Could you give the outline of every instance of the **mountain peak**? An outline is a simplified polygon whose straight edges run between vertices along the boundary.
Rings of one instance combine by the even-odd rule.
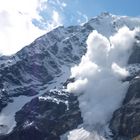
[[[103,17],[106,16],[112,16],[112,14],[106,11],[104,12],[103,12],[99,15]]]

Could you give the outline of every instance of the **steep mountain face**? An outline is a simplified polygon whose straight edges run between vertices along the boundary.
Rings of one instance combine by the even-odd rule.
[[[87,29],[84,27],[77,26],[75,27],[69,27],[65,29],[64,27],[60,27],[41,37],[34,41],[33,43],[26,47],[16,54],[10,57],[5,58],[1,58],[0,73],[1,101],[0,110],[4,107],[10,99],[8,98],[10,97],[22,95],[31,96],[35,95],[42,91],[50,89],[58,86],[66,80],[69,76],[69,71],[70,67],[76,63],[78,63],[82,55],[84,54],[86,46],[85,42],[88,35],[91,30]]]
[[[59,140],[61,135],[72,129],[77,128],[78,124],[81,124],[83,121],[81,117],[80,109],[79,108],[79,104],[76,96],[72,95],[73,94],[66,93],[63,91],[51,90],[53,91],[48,92],[41,96],[35,98],[25,105],[21,110],[16,113],[15,117],[16,123],[17,121],[17,126],[15,127],[13,132],[5,137],[1,137],[0,139],[5,140],[32,140],[30,139],[37,140],[43,140],[47,137],[47,140]]]
[[[99,16],[92,19],[88,22],[81,26],[59,27],[44,35],[35,40],[35,41],[18,52],[14,55],[9,57],[0,57],[0,112],[1,110],[0,119],[0,132],[2,135],[0,139],[5,140],[18,140],[37,139],[44,140],[46,139],[51,140],[59,140],[61,135],[75,128],[82,123],[82,120],[77,97],[61,90],[64,85],[65,81],[70,77],[70,68],[74,65],[79,63],[82,56],[86,51],[86,40],[89,34],[92,30],[96,30],[100,33],[108,37],[116,33],[120,27],[126,26],[131,29],[136,27],[140,27],[140,19],[127,17],[115,16],[108,13],[104,13]],[[139,127],[139,119],[140,115],[139,108],[139,101],[140,85],[139,70],[132,76],[127,79],[131,82],[128,92],[121,108],[116,111],[115,112],[111,121],[110,127],[116,138],[123,137],[132,138],[140,134]],[[18,111],[15,116],[16,125],[10,134],[5,134],[9,132],[9,127],[3,120],[2,116],[9,104],[12,106],[15,101],[15,97],[18,98],[22,95],[32,97],[26,105],[25,103],[16,111]],[[130,67],[134,68],[134,64],[138,69],[138,64],[140,64],[140,53],[139,44],[135,44],[135,48],[129,60]],[[60,89],[60,91],[48,91],[54,88]],[[138,36],[136,40],[140,40]],[[34,138],[30,137],[34,134]]]

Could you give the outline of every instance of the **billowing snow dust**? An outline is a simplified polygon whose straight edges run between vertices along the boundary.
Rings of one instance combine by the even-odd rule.
[[[108,38],[100,34],[96,31],[93,31],[89,36],[87,40],[87,52],[82,58],[80,64],[76,66],[71,69],[71,77],[75,77],[75,83],[69,83],[67,87],[68,91],[77,95],[78,95],[80,109],[81,109],[84,125],[95,129],[101,126],[105,126],[108,122],[112,116],[113,111],[118,108],[122,101],[124,97],[128,87],[129,83],[127,82],[121,82],[125,77],[129,75],[129,73],[126,69],[128,59],[132,51],[133,44],[135,41],[135,36],[137,33],[138,29],[130,30],[126,27],[123,27],[114,35]],[[77,130],[72,131],[69,135],[69,140],[81,140],[81,134],[77,136],[78,132],[82,131],[86,134],[86,138],[84,135],[82,139],[87,140],[93,139],[93,136],[84,130]],[[98,138],[99,140],[104,138]],[[75,135],[76,137],[72,137]]]

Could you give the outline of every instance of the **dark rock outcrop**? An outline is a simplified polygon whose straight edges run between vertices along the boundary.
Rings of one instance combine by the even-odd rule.
[[[0,90],[4,90],[7,92],[7,96],[4,95],[3,92],[0,92],[0,96],[5,97],[4,100],[8,102],[4,104],[0,103],[0,107],[1,109],[7,105],[9,100],[13,97],[22,95],[31,96],[38,94],[41,89],[45,86],[47,88],[51,82],[58,82],[53,79],[60,77],[64,73],[66,72],[64,70],[69,68],[73,65],[78,63],[80,60],[81,56],[85,53],[86,47],[86,39],[91,30],[81,26],[73,26],[65,28],[63,27],[59,27],[44,35],[35,40],[35,41],[18,52],[12,56],[6,57],[4,56],[0,57]],[[3,102],[2,98],[0,98],[0,102]],[[55,88],[55,85],[54,87],[51,88]],[[82,30],[85,29],[84,31]]]
[[[115,111],[115,112],[111,121],[111,123],[110,127],[115,135],[115,137],[122,136],[122,137],[133,138],[139,135],[140,133],[140,78],[135,80],[131,83],[131,84],[129,88],[126,96],[123,103],[122,107]]]
[[[0,113],[2,109],[6,106],[7,106],[8,102],[12,102],[13,101],[11,97],[10,99],[8,96],[8,93],[6,91],[2,90],[0,92]]]
[[[136,42],[133,48],[133,51],[130,57],[129,58],[128,64],[140,64],[140,43],[138,42],[137,44]],[[137,41],[140,41],[140,35],[136,35],[136,37],[135,37]]]
[[[48,92],[42,96],[34,98],[31,102],[27,103],[21,110],[16,113],[15,119],[17,123],[16,127],[14,129],[11,133],[6,136],[1,136],[0,139],[3,140],[59,140],[61,135],[72,129],[77,128],[78,125],[82,123],[81,113],[79,108],[79,104],[77,98],[77,97],[72,94],[67,93],[63,91],[57,91],[56,90]]]
[[[140,135],[140,71],[138,71],[129,79],[126,80],[130,80],[130,85],[126,94],[126,96],[123,102],[121,107],[117,110],[114,113],[110,123],[110,127],[114,135],[114,139],[117,140],[121,140],[119,139],[126,140],[131,140],[139,135]],[[135,46],[133,52],[130,57],[128,63],[131,64],[140,64],[140,44],[135,44]]]

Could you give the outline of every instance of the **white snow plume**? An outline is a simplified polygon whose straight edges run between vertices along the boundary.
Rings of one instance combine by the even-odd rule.
[[[69,92],[74,93],[78,95],[80,110],[81,108],[82,115],[84,122],[84,124],[96,127],[100,124],[102,126],[106,124],[109,120],[114,110],[118,108],[121,102],[124,97],[128,87],[128,82],[122,82],[122,79],[126,77],[129,73],[125,68],[127,64],[128,59],[132,51],[133,44],[135,41],[135,36],[138,30],[136,29],[130,30],[126,27],[121,28],[116,34],[112,36],[108,39],[94,30],[89,36],[87,40],[87,52],[82,58],[80,64],[76,66],[71,69],[71,77],[75,77],[75,82],[68,84],[67,89]]]
[[[105,140],[105,138],[101,136],[96,132],[91,133],[87,130],[82,127],[83,128],[76,129],[70,132],[68,136],[68,140]]]
[[[97,131],[91,130],[87,128],[85,130],[85,127],[81,126],[79,127],[78,128],[71,131],[61,136],[61,140],[106,140],[106,139],[103,135],[102,133],[98,133]],[[107,133],[112,134],[110,132]]]

